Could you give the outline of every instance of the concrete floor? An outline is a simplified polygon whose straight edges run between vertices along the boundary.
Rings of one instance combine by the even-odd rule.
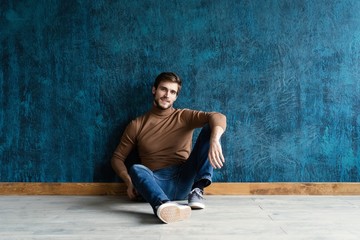
[[[153,215],[150,206],[146,203],[136,203],[128,201],[125,197],[95,196],[0,196],[0,239],[8,240],[19,239],[103,239],[149,240],[156,239],[202,239],[237,239],[335,239],[339,240],[352,239],[360,239],[360,196],[206,196],[207,209],[193,211],[190,220],[171,224],[163,224]]]

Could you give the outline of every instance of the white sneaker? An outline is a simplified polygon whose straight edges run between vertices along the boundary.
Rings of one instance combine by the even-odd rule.
[[[156,214],[160,220],[164,222],[165,223],[169,223],[181,221],[187,219],[191,216],[191,209],[189,206],[185,205],[181,205],[175,202],[166,202],[158,207]]]

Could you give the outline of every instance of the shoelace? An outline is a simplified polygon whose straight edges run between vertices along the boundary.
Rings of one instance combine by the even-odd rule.
[[[197,189],[192,190],[192,194],[194,191],[198,197],[202,199],[206,199],[203,197],[203,194],[201,190],[197,191]]]

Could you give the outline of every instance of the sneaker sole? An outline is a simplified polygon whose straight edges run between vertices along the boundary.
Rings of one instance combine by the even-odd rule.
[[[174,203],[166,203],[162,205],[161,205],[157,211],[157,216],[158,214],[159,219],[165,223],[169,223],[181,221],[190,218],[191,214],[191,209],[189,206],[185,206]]]
[[[199,209],[205,209],[205,205],[202,203],[196,202],[192,202],[194,203],[189,203],[188,206],[192,209],[196,210]]]

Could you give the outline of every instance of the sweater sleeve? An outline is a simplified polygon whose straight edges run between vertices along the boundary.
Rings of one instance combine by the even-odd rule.
[[[211,128],[215,127],[216,126],[220,126],[225,132],[226,128],[226,116],[220,113],[216,112],[211,112],[207,114],[211,115],[209,117],[209,124]]]
[[[126,159],[129,154],[134,148],[136,144],[136,124],[134,119],[126,128],[116,149],[113,154],[112,158],[113,162],[115,160],[119,160],[123,162],[125,162]],[[126,166],[122,164],[119,170],[119,174],[120,173],[124,171],[127,171]]]
[[[211,128],[215,127],[216,126],[220,126],[225,132],[226,128],[226,116],[218,112],[209,112],[190,110],[186,110],[186,113],[188,120],[189,125],[193,128],[197,128],[202,127],[206,124],[209,124]]]

